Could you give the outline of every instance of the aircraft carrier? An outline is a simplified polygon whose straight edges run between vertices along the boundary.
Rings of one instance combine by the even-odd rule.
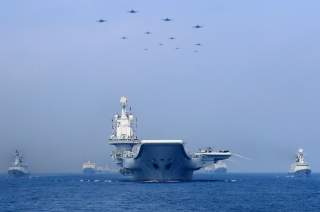
[[[181,140],[140,140],[136,135],[136,129],[137,119],[132,115],[131,108],[127,111],[127,97],[121,97],[120,102],[121,108],[121,112],[114,115],[112,122],[112,134],[109,139],[109,144],[115,146],[115,150],[111,154],[113,159],[118,166],[121,174],[132,176],[135,180],[152,181],[169,181],[174,180],[183,181],[192,180],[193,172],[212,164],[214,164],[221,160],[225,160],[231,156],[231,152],[227,150],[215,150],[212,148],[203,149],[197,152],[191,154],[187,153],[184,147],[184,142]]]

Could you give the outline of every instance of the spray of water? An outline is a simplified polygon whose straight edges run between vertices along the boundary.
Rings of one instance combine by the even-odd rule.
[[[250,158],[236,153],[232,153],[232,155],[239,158],[249,160],[253,160]]]

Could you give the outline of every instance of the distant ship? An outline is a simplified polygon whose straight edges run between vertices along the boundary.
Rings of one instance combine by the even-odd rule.
[[[218,162],[214,164],[210,164],[210,165],[203,168],[204,171],[207,172],[211,172],[217,174],[226,174],[227,172],[227,165],[222,161],[218,161]]]
[[[11,176],[19,177],[21,176],[25,176],[30,174],[28,170],[28,166],[25,164],[24,164],[22,155],[20,154],[18,150],[16,150],[15,155],[15,159],[12,165],[8,169],[8,174]]]
[[[86,161],[88,162],[83,163],[82,168],[83,173],[85,174],[92,175],[90,174],[95,174],[97,172],[96,163],[90,161]]]
[[[114,129],[108,143],[115,146],[116,148],[112,153],[112,158],[120,168],[120,174],[132,176],[134,179],[147,181],[151,180],[160,181],[183,180],[192,180],[193,172],[209,165],[228,158],[231,156],[231,152],[227,150],[214,151],[213,149],[206,149],[189,155],[185,150],[183,140],[140,140],[136,135],[136,125],[137,121],[131,112],[131,106],[129,113],[127,110],[127,98],[122,96],[120,100],[121,108],[121,113],[114,115],[112,128]]]
[[[291,166],[290,173],[295,175],[302,176],[307,176],[311,174],[311,169],[308,163],[305,162],[304,157],[303,149],[299,149],[297,154],[296,155],[296,161]]]

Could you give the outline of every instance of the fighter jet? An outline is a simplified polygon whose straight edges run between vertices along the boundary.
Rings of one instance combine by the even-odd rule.
[[[200,25],[196,25],[192,27],[198,29],[200,28],[202,28],[204,27]]]
[[[177,47],[174,49],[178,50],[181,48]]]
[[[126,36],[122,36],[122,37],[120,38],[124,40],[128,38]]]
[[[163,43],[159,43],[159,46],[163,46]]]
[[[129,13],[133,13],[131,14],[137,13],[139,12],[133,9],[132,9],[127,12]]]
[[[107,21],[108,20],[102,19],[97,20],[98,23],[103,23]]]
[[[170,40],[174,40],[176,38],[174,37],[169,37]]]
[[[144,51],[148,51],[148,48],[145,48]]]
[[[148,31],[144,33],[148,35],[152,33]]]
[[[192,52],[197,53],[198,53],[198,50],[195,50]]]
[[[168,18],[163,18],[165,19],[161,19],[166,22],[172,21],[172,19]]]
[[[197,43],[193,45],[199,46],[203,46],[202,45],[201,43]]]

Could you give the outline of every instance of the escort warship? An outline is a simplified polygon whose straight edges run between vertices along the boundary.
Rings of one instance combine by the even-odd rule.
[[[303,149],[299,149],[297,154],[296,155],[296,160],[291,166],[290,173],[299,176],[307,176],[311,174],[311,169],[309,165],[304,159],[304,154]]]
[[[121,112],[114,115],[112,122],[112,126],[113,132],[109,139],[109,144],[115,146],[115,150],[111,154],[114,161],[119,167],[120,174],[132,176],[136,180],[140,180],[147,181],[151,180],[162,181],[167,181],[176,180],[183,181],[192,180],[193,172],[226,159],[231,156],[231,152],[227,150],[220,150],[216,151],[211,148],[201,150],[192,154],[187,153],[184,147],[184,142],[181,140],[140,140],[136,135],[136,128],[137,120],[130,111],[127,111],[127,97],[121,97],[120,102],[121,108]]]
[[[25,164],[24,163],[22,155],[20,154],[18,150],[16,150],[15,154],[15,158],[13,164],[8,169],[8,174],[11,176],[18,177],[25,176],[29,175],[29,173],[27,165]]]

